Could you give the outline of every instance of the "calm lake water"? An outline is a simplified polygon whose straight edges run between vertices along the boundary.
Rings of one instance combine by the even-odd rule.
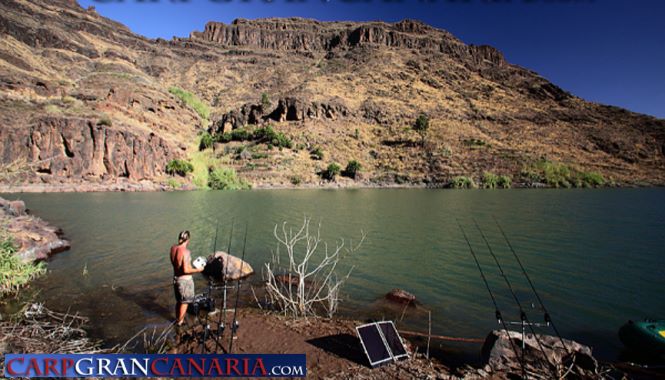
[[[373,318],[400,319],[403,310],[381,301],[385,293],[396,286],[416,294],[421,306],[407,309],[400,326],[405,329],[427,331],[427,308],[432,312],[433,333],[466,337],[483,337],[496,326],[494,308],[458,226],[457,219],[465,227],[506,319],[519,320],[518,310],[472,220],[477,220],[489,239],[531,320],[543,320],[536,300],[491,217],[497,217],[527,269],[562,335],[592,345],[598,357],[615,360],[623,350],[616,331],[626,320],[645,317],[665,318],[665,189],[547,190],[494,190],[360,189],[356,190],[266,190],[235,192],[12,194],[3,197],[24,199],[33,213],[63,229],[73,248],[49,261],[49,273],[32,287],[41,291],[35,297],[56,310],[78,310],[80,314],[90,316],[92,334],[113,343],[123,342],[144,326],[163,325],[172,319],[173,300],[168,250],[180,230],[189,229],[192,234],[192,256],[209,254],[212,250],[217,219],[220,226],[218,249],[226,248],[232,219],[236,222],[232,252],[240,252],[245,223],[249,226],[246,260],[259,272],[254,281],[260,283],[260,271],[276,244],[272,228],[283,221],[298,227],[306,214],[321,225],[322,237],[332,245],[339,238],[358,238],[362,229],[368,236],[360,250],[343,263],[341,270],[356,266],[345,288],[340,314],[362,319]],[[442,344],[444,350],[477,352],[478,346]],[[202,291],[206,282],[199,277],[196,291]],[[245,293],[243,303],[253,303]]]

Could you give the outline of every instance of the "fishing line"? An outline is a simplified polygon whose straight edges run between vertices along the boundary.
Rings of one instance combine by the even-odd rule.
[[[232,221],[227,248],[227,259],[222,261],[222,272],[223,294],[223,300],[222,311],[218,318],[218,325],[216,337],[216,348],[222,347],[219,341],[221,335],[225,329],[226,305],[226,275],[227,263],[230,257],[231,251],[231,246],[234,229],[235,219],[233,217]],[[213,251],[213,256],[215,253]]]
[[[233,339],[236,331],[238,327],[237,324],[237,311],[239,303],[239,298],[240,284],[241,278],[238,278],[237,282],[236,297],[233,320],[231,327],[231,335],[229,347],[229,353],[232,353],[233,343]],[[245,230],[243,246],[240,269],[240,276],[242,276],[245,257],[245,253],[248,231],[248,223],[246,223]]]
[[[494,215],[493,218],[507,245],[515,258],[528,282],[532,290],[545,314],[544,319],[546,323],[550,323],[555,333],[561,342],[565,350],[570,354],[569,350],[550,316],[550,315],[542,300],[537,291],[531,279],[517,254],[504,231],[498,222]]]
[[[544,350],[543,346],[526,314],[523,309],[521,304],[508,279],[499,262],[484,233],[474,218],[473,219],[474,223],[485,243],[498,268],[501,275],[504,279],[507,286],[519,309],[522,323],[526,322],[526,324],[529,328],[534,336],[535,339],[538,344],[540,350],[551,369],[555,368],[553,364],[549,360]],[[525,350],[523,345],[522,354],[522,361],[524,361]],[[522,368],[524,368],[524,364],[522,364]]]
[[[200,349],[201,355],[207,351],[206,342],[208,336],[208,332],[210,328],[209,323],[209,310],[206,313],[206,318],[205,322],[203,338],[201,344],[201,351]],[[217,240],[218,236],[219,224],[219,219],[217,219],[215,226],[215,235],[213,247],[213,254],[216,250]],[[208,297],[212,297],[212,276],[208,280]],[[214,309],[214,302],[213,307]]]
[[[465,232],[458,219],[457,223],[459,227],[463,234],[465,240],[469,248],[471,254],[475,262],[490,296],[495,307],[495,314],[496,318],[502,325],[505,331],[508,336],[508,340],[513,351],[517,358],[518,353],[513,341],[511,340],[509,335],[507,326],[501,315],[497,302],[485,276],[481,266]],[[524,367],[522,362],[521,364],[522,370],[524,374]]]

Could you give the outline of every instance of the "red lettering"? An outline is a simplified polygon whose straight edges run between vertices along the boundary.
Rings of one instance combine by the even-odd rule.
[[[74,362],[73,359],[69,359],[63,358],[61,361],[61,376],[65,377],[67,374],[68,369],[73,367],[74,366]]]
[[[264,365],[263,360],[262,358],[257,358],[255,362],[254,366],[252,370],[252,376],[256,376],[256,372],[258,367],[260,371],[261,372],[261,376],[265,376],[269,375]]]
[[[159,376],[164,376],[169,375],[166,373],[162,373],[157,370],[156,363],[160,361],[168,362],[168,359],[164,357],[163,358],[159,358],[152,361],[151,366],[150,366],[152,374]]]
[[[233,371],[234,369],[235,374],[239,376],[241,375],[241,373],[238,369],[239,362],[237,359],[231,358],[227,358],[226,361],[226,375],[230,375],[232,369]]]
[[[212,361],[211,365],[208,371],[208,376],[212,375],[213,367],[216,369],[215,375],[217,376],[221,376],[222,372],[218,359],[219,358],[213,358]]]
[[[6,367],[7,373],[13,376],[18,375],[27,375],[27,373],[22,373],[20,374],[16,372],[12,369],[12,366],[13,362],[24,363],[24,358],[15,358],[6,363]]]
[[[57,368],[57,360],[55,359],[49,358],[45,358],[44,361],[44,375],[47,376],[51,374],[55,375],[59,375]],[[53,371],[52,373],[50,372]]]
[[[42,376],[42,372],[41,371],[38,363],[36,359],[32,358],[26,370],[26,375],[29,375],[31,370],[34,371],[34,375],[37,376]]]
[[[178,368],[178,377],[185,375],[185,372],[180,359],[179,358],[175,358],[171,367],[170,374],[172,377],[176,377],[174,375],[176,367]]]
[[[192,374],[192,368],[193,366],[197,373],[202,376],[206,373],[204,371],[205,363],[205,359],[201,359],[200,363],[198,363],[192,358],[188,358],[188,374]]]

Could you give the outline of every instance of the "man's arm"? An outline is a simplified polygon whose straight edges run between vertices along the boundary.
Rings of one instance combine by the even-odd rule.
[[[193,268],[191,264],[191,259],[189,250],[186,250],[184,255],[183,256],[183,270],[184,274],[193,274],[203,272],[203,268],[199,269]]]

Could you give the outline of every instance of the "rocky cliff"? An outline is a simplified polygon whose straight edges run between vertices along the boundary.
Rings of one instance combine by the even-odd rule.
[[[164,173],[166,164],[173,158],[193,158],[203,172],[217,165],[233,166],[242,177],[259,186],[322,185],[320,173],[330,163],[360,162],[362,170],[355,179],[337,178],[337,185],[387,185],[398,183],[440,186],[463,176],[481,183],[488,173],[510,177],[514,183],[584,184],[587,178],[602,178],[604,183],[635,184],[665,184],[665,121],[613,107],[584,101],[529,70],[510,63],[494,47],[467,45],[447,32],[413,20],[397,22],[323,22],[297,18],[281,19],[237,20],[229,24],[211,22],[188,38],[150,40],[136,35],[123,26],[69,0],[8,0],[0,2],[0,155],[2,166],[22,159],[29,164],[29,171],[13,182],[38,184],[154,181],[159,184],[175,180]],[[251,139],[254,129],[268,125],[292,144],[275,146],[272,141]],[[421,113],[430,120],[425,139],[411,129]],[[212,132],[215,150],[199,152],[201,133]],[[176,181],[190,182],[191,176]]]

